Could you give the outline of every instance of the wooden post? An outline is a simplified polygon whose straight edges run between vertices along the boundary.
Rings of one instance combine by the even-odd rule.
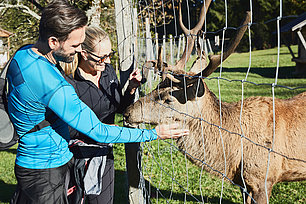
[[[169,47],[170,51],[170,62],[172,66],[173,64],[173,37],[174,36],[170,35],[170,49]]]
[[[158,59],[158,54],[159,56],[158,52],[159,48],[159,44],[158,33],[155,33],[155,49],[156,47],[155,52],[156,50],[155,55],[155,59]],[[152,78],[154,78],[154,82],[155,81],[159,80],[160,75],[159,74],[155,74],[155,75],[154,77],[154,72],[152,69]]]
[[[185,43],[187,42],[185,42],[187,38],[187,36],[186,38],[183,34],[182,43],[182,49],[183,51],[185,47]]]
[[[153,46],[151,34],[150,29],[150,23],[149,18],[147,18],[145,19],[146,25],[145,24],[146,28],[146,60],[154,60]],[[147,81],[148,87],[151,91],[152,87],[152,82],[154,74],[154,72],[153,70],[149,70],[148,72]]]
[[[128,79],[130,74],[136,66],[136,60],[135,55],[137,51],[137,46],[135,34],[137,30],[132,31],[138,27],[134,25],[137,24],[137,17],[134,9],[134,13],[132,13],[132,9],[129,0],[115,0],[115,9],[116,23],[117,37],[119,58],[120,76],[120,81],[123,87],[123,93],[126,89],[128,84]],[[141,160],[140,143],[129,143],[125,144],[126,162],[127,173],[128,179],[128,193],[129,203],[143,203],[143,192],[140,187],[142,186],[140,182]]]
[[[179,35],[178,48],[177,57],[177,61],[179,61],[180,57],[180,53],[182,38],[182,34],[180,37]]]
[[[159,46],[158,39],[158,33],[155,33],[155,52],[156,50],[155,55],[155,59],[158,59],[158,50]]]
[[[209,53],[213,52],[210,42],[210,41],[211,40],[207,39],[208,46],[209,48],[209,52],[208,50]]]
[[[163,60],[165,63],[166,59],[166,37],[167,36],[163,35]]]

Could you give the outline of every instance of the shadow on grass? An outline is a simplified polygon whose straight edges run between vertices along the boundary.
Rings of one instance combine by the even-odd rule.
[[[279,67],[278,76],[279,79],[283,79],[300,78],[306,78],[306,72],[303,74],[296,75],[294,74],[295,70],[295,66],[289,66],[287,67]],[[258,74],[259,75],[266,78],[275,78],[276,70],[276,69],[271,67],[267,68],[257,68],[251,67],[250,69],[250,73]],[[248,69],[248,67],[230,68],[223,67],[222,70],[222,72],[239,72],[246,73]],[[220,68],[219,68],[214,72],[220,72]]]
[[[114,200],[114,204],[127,203],[128,203],[128,196],[127,198],[128,193],[127,176],[125,171],[117,170],[115,170],[115,178]]]
[[[1,180],[0,181],[0,203],[9,203],[10,200],[16,188],[16,185],[14,184],[8,184]]]
[[[176,193],[169,190],[158,189],[150,184],[146,179],[145,182],[147,191],[150,188],[150,198],[153,199],[157,198],[157,194],[159,198],[163,198],[168,201],[171,194],[171,200],[175,200],[181,202],[187,201],[196,202],[197,200],[202,201],[201,195],[192,195],[186,194],[186,200],[184,193]],[[127,193],[128,191],[126,173],[125,171],[115,170],[115,185],[114,200],[114,204],[128,203]],[[0,180],[0,203],[9,203],[10,200],[15,190],[16,185],[12,184],[6,184],[4,181]],[[219,197],[203,197],[205,204],[206,202],[215,203],[219,203]],[[222,198],[222,203],[229,204],[235,204],[228,200]],[[153,203],[150,200],[146,203]],[[148,192],[145,193],[148,194]]]
[[[17,149],[6,149],[8,150],[3,150],[3,151],[14,154],[16,155],[17,153]]]
[[[145,192],[147,200],[146,203],[152,203],[152,199],[156,199],[158,198],[161,203],[166,202],[177,201],[181,202],[182,204],[185,200],[189,202],[196,202],[201,201],[202,203],[202,199],[201,195],[191,195],[187,193],[185,199],[185,193],[179,193],[171,192],[171,190],[168,190],[158,189],[154,186],[149,183],[149,181],[145,180],[145,184],[146,188]],[[128,199],[127,196],[128,190],[126,172],[124,171],[116,170],[115,173],[115,185],[114,200],[114,204],[124,203],[128,203]],[[217,197],[203,197],[204,202],[207,203],[207,202],[212,203],[219,203],[221,198]],[[222,199],[222,203],[229,204],[234,204],[234,202],[224,199]],[[164,200],[162,201],[160,199]],[[171,199],[170,197],[171,194]]]
[[[190,202],[201,202],[203,201],[205,203],[219,203],[220,201],[220,197],[211,197],[203,196],[203,198],[202,199],[201,195],[191,195],[188,193],[186,193],[186,196],[184,192],[179,193],[173,192],[172,192],[169,190],[158,189],[150,184],[149,181],[145,180],[147,190],[150,189],[150,198],[152,199],[156,199],[158,194],[159,199],[161,199],[161,198],[170,203],[172,202],[170,201],[179,201],[179,203]],[[229,204],[235,204],[235,203],[231,201],[226,199],[222,199],[222,203]],[[146,203],[152,203],[150,201]]]

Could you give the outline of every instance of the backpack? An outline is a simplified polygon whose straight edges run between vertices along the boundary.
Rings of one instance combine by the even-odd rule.
[[[7,113],[7,92],[6,73],[8,68],[11,61],[13,57],[11,57],[9,61],[6,64],[1,72],[0,77],[0,128],[0,150],[4,150],[8,149],[12,146],[17,143],[18,139],[18,136],[11,122]]]
[[[54,123],[58,118],[54,113],[49,116],[42,121],[38,124],[33,127],[30,131],[21,136],[18,135],[11,121],[10,120],[8,113],[8,102],[7,98],[8,86],[7,78],[6,74],[9,66],[15,54],[9,59],[9,60],[4,67],[0,74],[0,151],[9,149],[11,147],[16,144],[21,137],[28,133],[31,133],[37,131]],[[24,45],[19,48],[15,53],[20,49],[28,45]]]

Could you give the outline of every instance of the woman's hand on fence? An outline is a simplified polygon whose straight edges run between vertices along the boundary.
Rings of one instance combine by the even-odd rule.
[[[168,139],[173,138],[171,139],[176,139],[183,136],[188,136],[189,134],[189,130],[187,129],[182,129],[178,127],[180,127],[179,124],[175,123],[176,124],[162,124],[155,127],[158,137],[158,139]]]
[[[135,93],[136,89],[140,86],[142,78],[141,74],[140,73],[139,69],[135,69],[130,75],[129,80],[128,90],[129,90],[131,95]]]

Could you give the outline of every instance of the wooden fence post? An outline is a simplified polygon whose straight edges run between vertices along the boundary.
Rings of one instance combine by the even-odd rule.
[[[173,37],[174,36],[170,35],[170,49],[169,47],[170,51],[170,62],[172,66],[173,64]]]
[[[153,46],[151,33],[150,30],[150,23],[149,18],[146,18],[145,21],[145,25],[146,31],[145,29],[146,37],[146,60],[154,60]],[[153,77],[154,75],[154,71],[152,70],[148,70],[148,74],[147,79],[148,88],[151,90],[153,85],[152,84]]]
[[[120,76],[120,81],[123,86],[123,93],[126,89],[128,84],[128,79],[130,74],[136,67],[136,60],[135,55],[137,52],[137,37],[136,39],[137,33],[137,19],[137,11],[132,13],[132,8],[130,0],[115,0],[115,9],[116,23],[117,37],[119,58]],[[128,180],[128,193],[129,203],[143,203],[143,192],[142,188],[140,175],[141,167],[141,160],[140,143],[126,143],[125,146],[126,160],[126,164]]]
[[[180,57],[180,51],[181,47],[182,35],[179,36],[178,45],[177,57],[177,61],[179,61]]]

